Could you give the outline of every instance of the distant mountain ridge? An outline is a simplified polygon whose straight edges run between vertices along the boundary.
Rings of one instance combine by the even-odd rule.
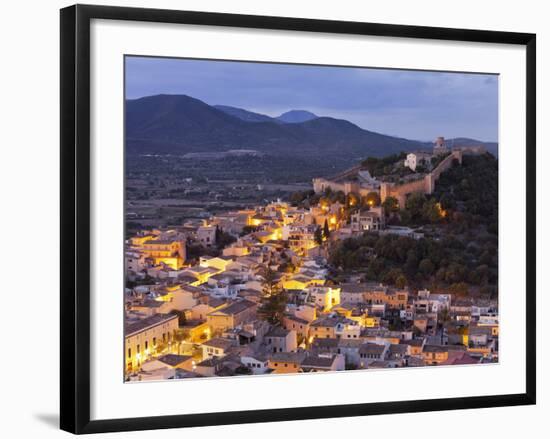
[[[169,95],[161,94],[126,101],[126,144],[128,154],[175,154],[182,155],[193,152],[212,152],[236,149],[252,149],[268,155],[277,155],[281,157],[309,157],[313,154],[324,157],[328,160],[353,161],[370,155],[379,156],[425,148],[425,143],[381,134],[363,129],[348,121],[329,117],[321,117],[304,110],[292,110],[275,118],[239,108],[222,105],[211,106],[200,100],[186,95]]]
[[[244,121],[249,122],[273,122],[277,120],[277,119],[271,117],[263,114],[257,113],[240,108],[230,106],[222,105],[214,105],[213,107],[224,112],[225,113],[238,118]]]
[[[284,113],[277,117],[276,119],[282,122],[287,123],[301,123],[305,122],[319,118],[320,117],[308,111],[302,110],[291,110]]]

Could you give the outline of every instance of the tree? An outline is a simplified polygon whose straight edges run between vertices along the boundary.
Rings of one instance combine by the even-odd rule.
[[[438,313],[438,321],[441,326],[444,326],[449,320],[450,322],[450,316],[449,309],[445,307]]]
[[[321,227],[317,227],[314,233],[314,237],[315,241],[318,245],[322,245],[323,241],[323,233],[321,229]]]
[[[174,341],[177,345],[177,351],[179,355],[181,352],[181,344],[186,341],[186,336],[184,332],[182,331],[176,331],[174,335]]]
[[[422,210],[422,215],[425,221],[432,223],[438,223],[442,218],[442,211],[440,206],[435,199],[431,199],[424,203]]]
[[[330,236],[330,231],[327,219],[326,218],[324,223],[323,230],[323,237],[328,240]]]
[[[174,314],[178,316],[178,324],[180,327],[185,325],[187,320],[186,319],[185,311],[175,309],[171,311],[171,314]]]
[[[396,213],[399,211],[399,206],[397,198],[388,195],[382,204],[383,209],[386,216],[390,216],[391,214]]]
[[[351,207],[355,207],[358,205],[359,201],[359,197],[355,194],[351,192],[347,195],[347,203],[346,201],[347,206]]]
[[[422,193],[417,192],[410,195],[405,203],[405,207],[411,215],[413,221],[418,220],[422,218],[423,208],[424,204],[426,200],[425,195]]]
[[[216,225],[216,244],[219,249],[222,249],[231,244],[235,242],[237,239],[231,234],[223,231],[223,229],[217,227]]]
[[[407,283],[407,279],[402,273],[401,275],[397,277],[395,283],[397,287],[402,289],[406,287]]]
[[[280,264],[278,271],[282,273],[294,273],[296,270],[296,266],[289,260]]]
[[[458,282],[460,283],[453,283],[449,288],[449,289],[453,294],[460,295],[466,295],[468,292],[468,286],[467,284],[463,282]]]
[[[414,250],[410,249],[407,254],[407,257],[404,268],[406,273],[410,276],[414,276],[416,274],[418,267],[418,259]]]
[[[286,294],[279,284],[275,273],[271,268],[267,267],[264,271],[262,285],[262,294],[261,305],[258,311],[258,316],[272,324],[280,324],[282,321],[286,307],[287,299]]]
[[[378,192],[371,191],[373,192],[370,192],[366,195],[365,200],[366,204],[370,207],[376,207],[380,205],[381,201]]]
[[[435,267],[431,260],[427,258],[420,260],[419,266],[419,270],[426,276],[430,276],[434,271]]]
[[[244,236],[251,233],[255,232],[259,230],[259,227],[250,225],[247,225],[243,227],[241,233],[240,231],[240,236]]]

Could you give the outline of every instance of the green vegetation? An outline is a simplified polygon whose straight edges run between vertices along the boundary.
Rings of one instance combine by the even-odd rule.
[[[329,227],[328,222],[325,218],[323,229],[323,234],[322,232],[323,238],[328,240],[330,237],[330,231]]]
[[[406,152],[402,152],[398,154],[395,154],[380,158],[374,157],[369,157],[361,163],[362,167],[368,170],[372,177],[377,177],[394,173],[394,166],[396,162],[404,161],[406,157]]]
[[[231,234],[226,232],[222,229],[217,226],[216,227],[216,233],[215,237],[216,241],[216,246],[221,250],[228,246],[236,241],[236,238]]]
[[[180,327],[185,325],[187,320],[186,317],[185,311],[181,310],[177,310],[175,309],[170,312],[170,313],[178,316],[178,324]]]
[[[321,227],[318,226],[315,231],[314,233],[314,237],[316,244],[321,245],[323,244],[323,232],[321,228]]]
[[[244,236],[257,231],[260,229],[259,227],[250,225],[245,225],[247,226],[244,226],[240,234],[240,236]]]
[[[475,292],[488,297],[495,297],[497,293],[498,268],[498,162],[491,154],[479,156],[464,156],[462,166],[455,166],[442,174],[436,185],[434,195],[412,194],[400,210],[396,200],[390,197],[382,204],[390,223],[414,227],[424,226],[425,237],[417,240],[413,238],[367,233],[360,237],[344,240],[331,249],[330,264],[337,269],[337,276],[341,277],[350,271],[362,272],[365,280],[376,281],[398,286],[427,287],[445,289],[457,295],[465,295]]]
[[[272,324],[278,324],[282,323],[287,301],[287,296],[285,292],[279,285],[276,273],[271,269],[268,266],[263,273],[262,290],[263,295],[261,301],[261,305],[258,311],[258,316]]]
[[[379,195],[378,192],[369,192],[362,201],[362,204],[367,205],[372,207],[376,207],[380,205],[381,204],[381,200]]]
[[[448,210],[452,220],[456,225],[454,232],[462,232],[471,227],[481,225],[486,226],[489,233],[496,235],[498,231],[498,160],[489,153],[478,156],[464,156],[462,166],[455,166],[442,174],[436,185],[434,196],[440,202],[443,209]]]
[[[331,252],[330,263],[344,272],[354,271],[363,271],[365,280],[380,282],[401,287],[407,285],[412,287],[433,286],[448,288],[456,294],[466,294],[470,285],[481,287],[486,294],[496,293],[497,274],[496,245],[488,244],[482,248],[466,245],[459,239],[449,236],[438,241],[431,238],[416,239],[391,235],[380,236],[376,233],[365,233],[362,237],[345,239]]]

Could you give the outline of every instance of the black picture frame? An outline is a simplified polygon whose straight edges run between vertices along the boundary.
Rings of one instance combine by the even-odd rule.
[[[359,416],[380,414],[448,410],[536,404],[536,317],[535,313],[536,277],[535,217],[536,181],[535,171],[536,145],[536,35],[528,33],[520,33],[306,19],[118,7],[76,5],[62,9],[60,22],[61,154],[61,273],[61,352],[60,423],[61,429],[77,434],[137,430],[312,419],[317,418]],[[309,407],[215,413],[188,414],[120,419],[90,420],[90,413],[90,207],[90,23],[91,19],[121,20],[299,31],[472,42],[512,44],[526,46],[526,154],[527,170],[526,216],[527,220],[526,243],[526,292],[526,393],[503,395]]]

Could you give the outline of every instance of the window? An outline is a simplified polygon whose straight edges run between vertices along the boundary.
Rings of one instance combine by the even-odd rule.
[[[131,358],[131,348],[128,348],[128,357]]]
[[[140,353],[140,346],[138,343],[137,348],[137,353]]]
[[[156,337],[153,337],[153,345],[155,348],[156,344]]]
[[[145,350],[149,349],[148,348],[148,341],[145,341]]]

